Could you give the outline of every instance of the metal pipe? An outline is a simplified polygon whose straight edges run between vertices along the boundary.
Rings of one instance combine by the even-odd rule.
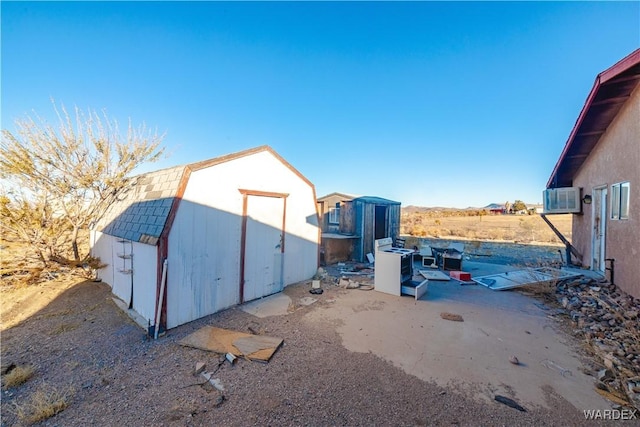
[[[605,270],[608,270],[610,273],[610,283],[613,284],[614,284],[614,263],[615,259],[611,258],[606,258],[605,261],[606,262],[608,261],[610,264],[609,268],[605,266]]]
[[[167,259],[164,259],[163,266],[159,299],[156,311],[156,314],[154,330],[154,339],[158,339],[159,330],[160,324],[159,326],[160,321],[162,306],[163,306],[164,294],[166,284],[167,264]]]

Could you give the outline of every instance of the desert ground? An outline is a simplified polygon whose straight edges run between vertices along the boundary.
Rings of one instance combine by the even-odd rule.
[[[447,210],[430,209],[426,210],[403,210],[401,224],[401,234],[417,237],[456,238],[461,238],[469,240],[482,240],[515,242],[531,244],[561,244],[561,241],[539,215],[495,215],[491,214],[481,215],[475,215],[463,210]],[[547,217],[553,224],[567,239],[571,240],[572,215],[548,215]]]
[[[623,400],[610,392],[607,400],[595,388],[597,372],[605,366],[586,349],[572,322],[555,300],[552,289],[542,298],[534,292],[492,292],[481,286],[462,286],[456,282],[435,284],[422,300],[339,286],[340,271],[333,268],[320,278],[324,293],[312,296],[310,281],[289,285],[279,297],[288,299],[283,311],[260,317],[240,305],[179,327],[154,341],[115,304],[108,283],[89,281],[68,271],[50,272],[37,283],[27,286],[4,280],[0,287],[1,349],[3,377],[1,425],[109,426],[308,425],[312,426],[487,425],[571,426],[604,424],[603,420],[586,420],[583,410],[627,410]],[[284,340],[267,364],[241,358],[232,364],[221,354],[180,345],[180,340],[207,325]],[[199,363],[219,381],[220,391],[194,372]],[[440,313],[449,311],[465,318],[462,322],[447,320]],[[19,369],[25,372],[21,382],[8,377]],[[515,364],[509,360],[515,355],[520,360]],[[509,399],[506,403],[496,400],[498,396]],[[599,281],[580,287],[595,287]]]
[[[249,425],[514,425],[586,425],[581,410],[553,387],[535,388],[535,399],[527,400],[529,394],[514,395],[509,384],[507,370],[515,367],[503,356],[495,362],[496,381],[473,381],[473,354],[454,356],[467,359],[464,372],[449,372],[457,380],[443,382],[414,373],[404,363],[395,363],[389,353],[401,351],[413,366],[428,370],[428,357],[410,349],[417,343],[393,341],[400,335],[392,330],[368,339],[374,320],[384,313],[402,311],[421,316],[410,300],[369,291],[343,289],[329,282],[322,283],[324,291],[309,307],[299,302],[309,295],[309,283],[288,286],[284,293],[293,301],[285,314],[259,318],[236,307],[174,329],[156,341],[148,339],[143,330],[113,303],[108,284],[81,280],[62,283],[48,282],[26,289],[3,290],[2,365],[31,366],[34,374],[23,384],[2,390],[2,425],[118,426]],[[284,342],[267,364],[242,359],[231,365],[221,355],[179,345],[178,341],[204,325],[283,338]],[[424,316],[412,326],[422,329],[445,328],[453,342],[438,340],[440,358],[455,351],[450,347],[462,331],[459,324]],[[203,379],[193,374],[197,362],[205,363],[225,387],[223,392],[203,386]],[[515,398],[526,412],[490,400],[492,392]],[[547,333],[571,341],[571,337],[547,330],[543,323],[529,328],[536,338]],[[589,392],[588,408],[609,408],[608,403]],[[467,308],[463,313],[476,336],[480,325]],[[37,421],[46,410],[61,410],[49,420]],[[493,325],[480,328],[496,338],[501,336]],[[490,339],[479,349],[491,358]],[[557,372],[549,371],[549,383],[563,379]],[[563,351],[578,343],[553,343]],[[476,374],[485,378],[484,365],[478,365]],[[575,375],[584,382],[588,378],[574,369]],[[519,355],[523,363],[531,363],[525,354]],[[527,339],[523,325],[520,339]]]

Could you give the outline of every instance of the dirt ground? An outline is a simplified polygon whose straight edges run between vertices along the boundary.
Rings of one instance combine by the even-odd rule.
[[[561,244],[561,242],[552,230],[544,221],[540,215],[495,215],[469,216],[463,215],[466,211],[442,212],[436,212],[432,210],[427,212],[411,212],[404,210],[401,226],[401,233],[417,237],[462,238],[460,239],[503,241],[536,244]],[[567,240],[571,240],[572,232],[572,215],[549,215],[548,218]]]
[[[346,425],[350,426],[371,425],[466,425],[566,426],[595,424],[585,421],[582,412],[550,387],[544,388],[543,404],[526,403],[524,412],[489,399],[479,399],[468,387],[446,386],[410,374],[371,351],[350,351],[339,332],[348,317],[379,310],[379,302],[367,300],[342,314],[345,319],[322,315],[326,308],[337,306],[363,291],[340,288],[327,280],[322,295],[310,295],[308,282],[290,286],[284,291],[294,301],[286,315],[258,318],[236,307],[171,330],[161,339],[153,341],[114,304],[108,284],[79,280],[53,281],[27,288],[2,288],[2,365],[32,365],[35,375],[24,384],[2,391],[2,426],[27,424],[25,415],[39,390],[65,393],[66,409],[38,425],[75,426],[145,426]],[[232,365],[216,354],[178,345],[178,340],[206,325],[284,338],[284,344],[267,364],[241,359]],[[202,378],[193,374],[197,362],[204,362],[225,387],[223,392],[202,386]],[[309,307],[295,302],[312,296],[318,300]]]

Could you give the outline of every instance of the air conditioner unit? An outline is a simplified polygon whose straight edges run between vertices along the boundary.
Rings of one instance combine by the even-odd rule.
[[[546,214],[573,213],[582,213],[582,206],[580,198],[581,190],[579,187],[566,187],[564,188],[556,188],[546,189],[543,193],[543,212]]]

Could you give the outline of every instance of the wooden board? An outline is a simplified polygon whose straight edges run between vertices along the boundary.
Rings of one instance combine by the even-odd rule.
[[[254,354],[262,350],[277,349],[282,343],[282,339],[273,337],[252,335],[248,337],[242,337],[235,340],[233,344],[242,354],[247,355]]]
[[[191,347],[222,354],[230,353],[236,356],[244,356],[252,360],[269,361],[275,352],[283,344],[283,339],[279,338],[251,334],[209,326],[205,326],[182,339],[177,343],[183,346]]]

